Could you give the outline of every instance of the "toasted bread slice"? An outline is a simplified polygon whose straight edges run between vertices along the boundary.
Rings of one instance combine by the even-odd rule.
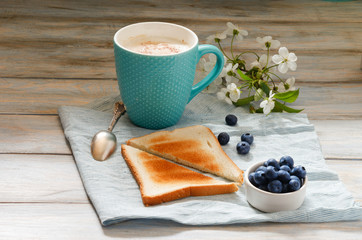
[[[229,193],[234,192],[238,190],[236,183],[230,182],[229,183],[217,180],[186,168],[177,164],[127,145],[122,145],[121,147],[123,156],[140,188],[142,199],[145,206],[154,205],[190,196],[202,196]]]
[[[221,147],[217,139],[209,128],[201,125],[196,125],[189,127],[181,128],[171,131],[159,131],[141,137],[133,138],[127,141],[127,145],[130,145],[134,147],[156,155],[199,170],[217,175],[241,184],[243,183],[243,172],[226,154]]]

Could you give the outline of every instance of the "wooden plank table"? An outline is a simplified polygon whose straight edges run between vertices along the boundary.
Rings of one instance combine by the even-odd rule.
[[[82,105],[111,94],[118,94],[114,65],[112,39],[115,31],[127,24],[144,21],[166,21],[183,25],[194,30],[203,44],[207,36],[225,28],[225,23],[231,21],[249,31],[249,35],[238,48],[245,50],[257,50],[255,37],[269,35],[279,40],[298,56],[298,68],[294,75],[301,90],[301,95],[294,107],[303,107],[316,128],[327,164],[331,169],[335,170],[357,202],[362,203],[362,72],[361,68],[362,46],[362,1],[269,1],[205,0],[164,1],[160,0],[138,1],[88,0],[84,1],[2,0],[0,11],[0,222],[0,239],[105,239],[109,238],[202,239],[243,239],[250,238],[281,239],[362,239],[362,221],[303,224],[289,223],[283,224],[269,223],[221,226],[191,227],[167,221],[131,221],[105,228],[102,227],[87,197],[57,115],[57,108],[62,105]]]

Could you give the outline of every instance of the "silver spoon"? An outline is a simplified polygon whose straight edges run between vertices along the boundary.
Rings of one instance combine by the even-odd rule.
[[[126,112],[126,108],[122,102],[116,102],[114,108],[114,114],[111,122],[107,130],[102,130],[95,134],[95,135],[92,140],[91,145],[91,153],[94,159],[99,161],[103,161],[105,160],[112,155],[115,150],[117,146],[117,141],[116,137],[112,132],[113,129],[115,124],[120,117],[122,115]]]

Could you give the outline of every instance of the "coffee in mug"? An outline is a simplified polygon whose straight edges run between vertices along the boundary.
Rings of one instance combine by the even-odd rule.
[[[181,40],[169,37],[170,38],[162,37],[157,38],[150,36],[142,35],[138,35],[140,36],[133,37],[126,40],[123,45],[126,48],[131,51],[142,54],[159,56],[162,55],[169,55],[182,52],[187,50],[191,47],[186,42]]]

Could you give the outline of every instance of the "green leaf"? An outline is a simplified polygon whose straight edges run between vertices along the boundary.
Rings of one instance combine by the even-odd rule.
[[[253,81],[250,77],[246,75],[239,69],[237,69],[237,71],[241,78],[247,81]]]
[[[263,108],[259,108],[254,111],[257,113],[263,113]]]
[[[284,111],[290,113],[298,113],[304,110],[305,109],[296,109],[288,107],[285,105],[277,101],[275,101],[275,107],[280,108]]]
[[[282,104],[278,105],[280,104],[277,104],[280,102],[275,101],[275,105],[273,109],[272,108],[272,112],[283,112],[283,109],[280,105],[284,105]]]
[[[266,95],[267,96],[269,97],[270,89],[268,85],[263,81],[261,81],[260,86],[260,87],[264,92]]]
[[[283,93],[276,93],[274,96],[274,98],[287,102],[291,103],[295,101],[298,98],[299,94],[299,89],[297,89],[297,90],[285,92]]]
[[[242,106],[248,104],[254,100],[254,95],[247,97],[246,98],[238,99],[238,101],[233,103],[235,106]]]

